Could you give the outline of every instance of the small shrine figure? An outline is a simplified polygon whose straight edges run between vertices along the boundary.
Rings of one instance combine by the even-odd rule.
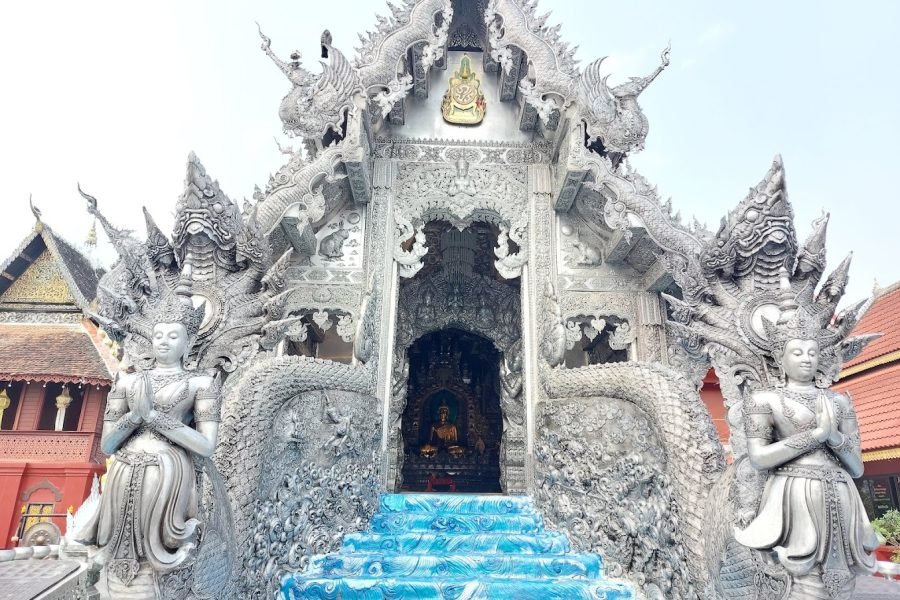
[[[771,553],[791,576],[790,600],[847,599],[852,598],[857,574],[872,572],[875,562],[872,552],[878,544],[853,479],[863,474],[858,422],[849,396],[829,389],[825,383],[817,383],[817,373],[820,369],[820,353],[824,355],[834,341],[811,313],[787,295],[782,301],[780,318],[776,324],[763,320],[768,339],[774,340],[775,354],[783,375],[783,385],[753,393],[745,402],[744,416],[750,462],[757,469],[770,471],[758,512],[745,529],[735,530],[735,539],[749,548]],[[783,290],[790,294],[790,283],[782,281]]]
[[[424,456],[431,457],[436,455],[439,450],[445,449],[449,454],[455,458],[461,457],[465,452],[464,448],[458,444],[459,440],[458,430],[455,424],[450,421],[450,408],[444,403],[438,409],[438,423],[432,425],[429,436],[429,442],[421,447],[420,453]]]
[[[448,88],[444,96],[441,109],[444,120],[451,124],[472,125],[479,124],[484,118],[486,110],[486,104],[480,81],[471,66],[471,60],[468,55],[463,55],[459,69],[451,76]]]
[[[475,196],[478,192],[478,188],[475,182],[469,174],[469,163],[465,159],[461,158],[456,163],[457,173],[454,177],[448,189],[448,195],[452,197],[462,194],[470,196]]]

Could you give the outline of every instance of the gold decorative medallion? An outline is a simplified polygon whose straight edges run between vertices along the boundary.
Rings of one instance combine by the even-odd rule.
[[[486,109],[486,105],[480,82],[471,65],[471,60],[468,55],[463,55],[459,68],[451,77],[448,89],[444,95],[442,105],[442,114],[445,121],[455,124],[470,125],[478,124],[483,120]]]

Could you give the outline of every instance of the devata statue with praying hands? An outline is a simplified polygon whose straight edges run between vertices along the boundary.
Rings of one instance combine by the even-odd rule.
[[[213,378],[185,369],[183,363],[201,323],[203,308],[195,309],[190,302],[171,293],[162,298],[153,315],[152,345],[153,367],[130,374],[120,374],[108,398],[100,449],[116,458],[109,470],[99,510],[79,536],[86,542],[100,547],[97,560],[103,565],[110,597],[118,599],[153,599],[167,597],[165,578],[188,566],[199,535],[197,463],[213,454],[218,428],[220,395]]]
[[[850,397],[816,384],[823,336],[827,334],[813,315],[788,298],[782,301],[778,323],[763,322],[770,340],[774,341],[775,357],[780,365],[783,385],[755,392],[744,404],[744,421],[750,462],[755,468],[769,472],[758,513],[745,529],[735,531],[735,538],[744,545],[767,553],[781,564],[791,577],[790,599],[843,599],[852,597],[857,573],[873,571],[875,560],[872,552],[878,544],[853,480],[863,474],[858,423]]]

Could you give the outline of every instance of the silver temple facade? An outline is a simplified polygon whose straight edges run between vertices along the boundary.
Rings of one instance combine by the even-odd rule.
[[[84,194],[121,256],[100,284],[98,320],[123,347],[127,365],[103,436],[124,466],[99,510],[108,535],[88,535],[102,586],[117,590],[115,597],[272,598],[284,576],[304,570],[312,556],[336,550],[344,536],[366,528],[382,493],[410,491],[490,492],[530,496],[550,527],[566,532],[579,550],[602,554],[608,575],[630,581],[641,594],[653,598],[845,598],[849,574],[864,570],[865,538],[844,562],[815,562],[804,573],[736,540],[766,503],[770,476],[806,459],[807,485],[852,486],[855,416],[836,394],[824,395],[838,413],[790,405],[784,414],[812,413],[789,430],[751,415],[768,414],[753,394],[787,384],[827,391],[843,359],[858,353],[871,336],[847,339],[865,304],[832,318],[847,281],[847,260],[816,290],[825,268],[825,218],[803,244],[797,241],[780,158],[715,232],[681,222],[644,177],[629,167],[628,156],[641,150],[650,126],[637,101],[669,64],[668,48],[647,74],[609,88],[598,60],[579,70],[571,50],[528,0],[405,0],[369,34],[353,59],[322,35],[323,72],[307,72],[298,53],[283,61],[261,30],[262,48],[291,84],[278,110],[285,130],[301,144],[284,150],[285,162],[244,207],[232,202],[192,154],[172,235],[162,233],[147,213],[148,239],[140,240],[105,220],[96,199]],[[166,478],[165,455],[193,465],[196,483],[177,489],[197,495],[197,508],[165,505],[198,532],[150,560],[139,549],[161,534],[140,529],[147,476]],[[723,450],[697,389],[710,366],[719,374],[728,407],[734,463],[726,468]],[[784,366],[785,347],[797,339],[816,341],[819,357],[810,377]],[[813,525],[821,551],[839,547],[852,532]],[[808,513],[859,516],[833,493]],[[770,443],[796,447],[765,468],[759,460]],[[160,334],[181,344],[179,322],[189,340],[176,362]],[[801,312],[815,322],[798,328],[795,316]]]

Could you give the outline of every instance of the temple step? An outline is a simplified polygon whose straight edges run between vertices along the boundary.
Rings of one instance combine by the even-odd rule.
[[[391,552],[407,554],[417,554],[440,553],[444,554],[483,553],[561,554],[570,551],[569,542],[566,536],[555,532],[547,532],[530,535],[508,534],[475,534],[431,533],[417,532],[419,533],[394,534],[355,533],[345,536],[341,552]]]
[[[542,516],[529,498],[494,495],[448,494],[389,494],[379,500],[379,512],[372,517],[367,531],[345,535],[339,552],[311,557],[305,572],[284,577],[281,596],[286,600],[314,599],[359,600],[390,598],[397,600],[478,600],[532,598],[543,600],[632,600],[634,591],[627,584],[605,580],[602,560],[598,555],[571,553],[569,539],[561,533],[545,530]]]
[[[622,583],[609,581],[555,580],[510,580],[420,579],[393,579],[377,577],[365,578],[361,577],[335,579],[323,578],[286,579],[282,588],[283,597],[289,600],[313,599],[344,600],[379,600],[386,598],[420,600],[473,599],[511,599],[570,600],[631,600],[634,596],[630,587]]]
[[[384,494],[380,500],[380,513],[413,512],[450,514],[454,513],[477,514],[506,514],[510,515],[525,514],[538,514],[531,497],[525,496],[519,496],[460,494],[409,493],[407,494]]]
[[[462,533],[494,533],[531,534],[543,532],[543,521],[539,515],[477,514],[453,514],[398,512],[397,513],[375,514],[371,521],[371,531],[375,533],[404,533],[427,532]]]
[[[445,556],[384,554],[328,554],[313,557],[306,572],[306,576],[321,577],[373,577],[422,579],[431,577],[470,578],[493,577],[522,578],[569,578],[598,579],[602,573],[602,561],[598,555],[588,554],[557,555],[525,554],[473,554]]]

